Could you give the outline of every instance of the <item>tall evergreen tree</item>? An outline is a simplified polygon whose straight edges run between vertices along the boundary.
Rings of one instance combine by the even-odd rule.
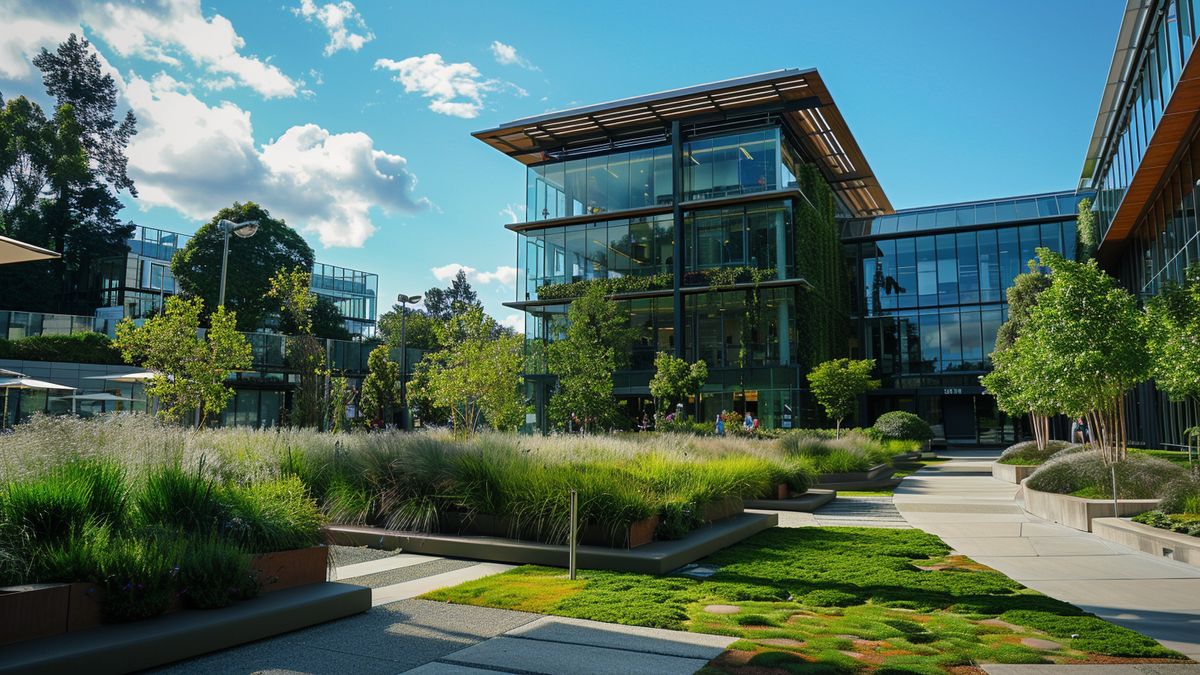
[[[460,268],[451,283],[446,289],[432,288],[427,291],[424,298],[424,304],[428,313],[432,316],[442,321],[446,321],[456,316],[461,316],[473,309],[482,309],[482,305],[467,279],[464,270]]]

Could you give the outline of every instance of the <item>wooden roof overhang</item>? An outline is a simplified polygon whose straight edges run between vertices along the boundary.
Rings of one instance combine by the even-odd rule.
[[[477,138],[528,166],[548,160],[550,152],[573,148],[614,147],[653,130],[662,131],[674,121],[693,123],[767,112],[779,114],[794,135],[803,142],[809,155],[816,159],[827,181],[855,216],[866,217],[891,213],[893,208],[816,69],[787,69],[525,118],[472,134]]]

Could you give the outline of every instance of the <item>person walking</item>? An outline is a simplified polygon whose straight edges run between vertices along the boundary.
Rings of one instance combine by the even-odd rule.
[[[748,410],[745,415],[743,423],[743,427],[744,431],[748,432],[752,431],[755,427],[755,420],[752,415]]]
[[[716,421],[715,428],[717,436],[721,437],[725,436],[725,412],[723,409],[717,416]]]

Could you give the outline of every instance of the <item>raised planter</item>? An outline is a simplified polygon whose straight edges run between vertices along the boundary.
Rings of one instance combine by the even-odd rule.
[[[866,471],[856,472],[849,472],[822,474],[818,477],[817,481],[818,485],[849,483],[867,482],[876,480],[890,476],[894,471],[893,467],[887,464],[880,464],[872,467]]]
[[[615,531],[609,527],[593,524],[583,528],[580,533],[580,544],[632,549],[649,544],[653,541],[655,531],[659,524],[660,518],[657,514],[648,518],[636,522]]]
[[[802,512],[811,512],[833,500],[837,494],[835,490],[813,488],[804,493],[783,499],[773,500],[769,499],[745,500],[744,507],[749,509]]]
[[[702,505],[703,518],[706,523],[712,523],[741,514],[744,510],[743,500],[736,497],[728,497]]]
[[[60,634],[67,631],[71,588],[70,584],[30,584],[0,588],[0,645]]]
[[[1067,495],[1037,491],[1028,487],[1027,480],[1022,482],[1024,497],[1024,509],[1030,514],[1083,531],[1091,531],[1093,519],[1114,516],[1114,502],[1110,499],[1088,499]],[[1156,499],[1117,500],[1117,516],[1126,517],[1140,514],[1158,507],[1160,500]]]
[[[327,582],[329,561],[327,546],[319,545],[307,548],[253,555],[251,559],[251,568],[261,582],[261,592],[267,593],[309,584]]]
[[[102,624],[101,590],[94,584],[87,582],[70,583],[69,608],[67,630],[69,632],[91,629]]]
[[[1167,558],[1200,567],[1200,538],[1130,521],[1123,518],[1103,517],[1094,519],[1092,523],[1094,534],[1103,539],[1135,549],[1154,556]]]
[[[532,532],[516,532],[511,518],[482,514],[469,516],[461,513],[446,513],[439,517],[439,533],[508,538],[518,541],[537,541]],[[580,543],[590,545],[620,548],[633,548],[650,543],[660,520],[658,514],[615,530],[608,525],[594,524],[583,524],[580,531]]]
[[[1021,483],[1040,467],[1040,465],[1021,465],[1003,464],[999,462],[993,462],[992,467],[992,474],[993,478],[1006,482],[1017,484]]]

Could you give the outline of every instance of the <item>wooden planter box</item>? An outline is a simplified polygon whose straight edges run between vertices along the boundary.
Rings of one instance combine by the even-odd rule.
[[[995,479],[1010,483],[1019,484],[1021,483],[1040,467],[1040,465],[1021,465],[1003,464],[995,461],[992,465],[992,475]]]
[[[785,500],[791,498],[791,489],[789,485],[785,483],[776,486],[774,498],[778,500]]]
[[[322,544],[307,548],[253,555],[251,559],[251,568],[257,575],[262,585],[261,592],[267,593],[303,585],[326,582],[328,572],[328,548]]]
[[[60,634],[67,630],[71,589],[70,584],[31,584],[0,588],[0,645]]]
[[[1092,522],[1095,518],[1114,517],[1114,508],[1112,499],[1086,499],[1069,495],[1042,492],[1028,488],[1027,481],[1022,483],[1024,495],[1024,509],[1033,515],[1083,531],[1092,531]],[[1117,501],[1117,516],[1126,517],[1140,514],[1157,508],[1161,500],[1157,499],[1147,499],[1135,500],[1125,499]]]
[[[655,531],[660,521],[658,514],[631,524],[626,528],[613,532],[611,528],[593,524],[582,528],[580,532],[580,543],[586,545],[602,546],[612,548],[625,548],[630,549],[649,544],[653,541]]]
[[[1200,538],[1182,533],[1174,532],[1121,518],[1104,517],[1094,519],[1092,524],[1094,533],[1101,538],[1158,557],[1163,557],[1200,567]]]

